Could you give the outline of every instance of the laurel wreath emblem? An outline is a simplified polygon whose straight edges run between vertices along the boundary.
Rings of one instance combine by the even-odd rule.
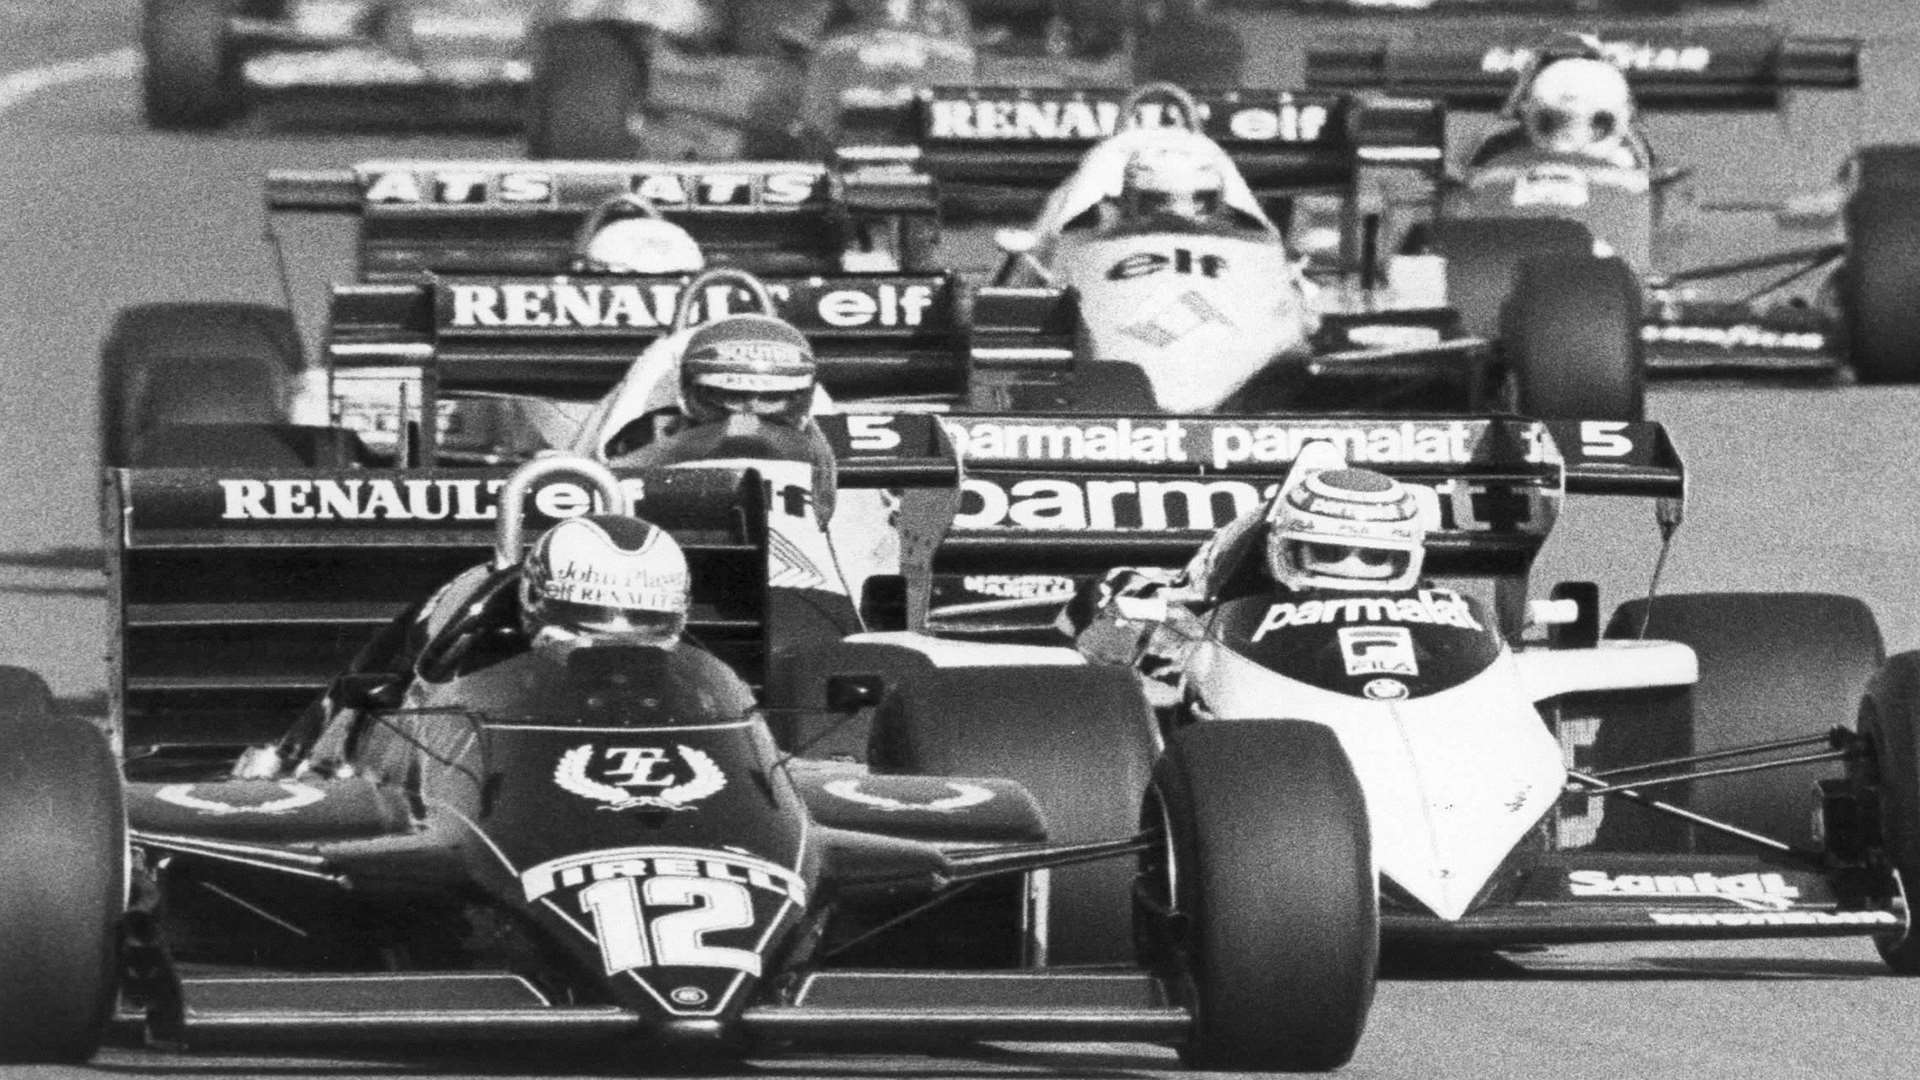
[[[860,790],[860,781],[856,779],[839,779],[823,785],[823,790],[837,797],[888,812],[909,811],[924,811],[942,813],[952,812],[989,801],[993,796],[991,789],[978,785],[956,782],[945,784],[956,794],[922,803],[911,803],[885,795]]]
[[[702,751],[683,745],[676,746],[677,753],[691,768],[693,775],[687,782],[667,787],[657,795],[636,795],[624,787],[595,780],[588,776],[587,771],[593,757],[594,746],[585,743],[565,753],[556,765],[553,778],[558,787],[572,794],[608,803],[596,809],[614,811],[642,808],[677,811],[691,809],[690,804],[715,794],[726,786],[726,778],[712,757]]]

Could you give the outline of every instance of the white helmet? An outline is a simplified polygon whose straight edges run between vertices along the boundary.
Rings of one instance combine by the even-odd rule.
[[[1196,221],[1216,214],[1222,205],[1225,184],[1218,158],[1212,147],[1181,140],[1148,145],[1136,150],[1126,163],[1122,178],[1121,205],[1125,217],[1134,218],[1156,214],[1168,214]]]
[[[690,574],[683,550],[666,531],[630,515],[597,515],[566,519],[549,530],[531,545],[521,570],[521,615],[523,628],[533,645],[596,643],[673,648],[686,626],[690,601]]]
[[[1599,59],[1578,57],[1554,60],[1542,67],[1525,88],[1517,110],[1529,140],[1540,150],[1562,153],[1577,153],[1604,159],[1616,155],[1629,139],[1634,111],[1632,95],[1625,76],[1617,66]]]
[[[579,261],[582,269],[635,274],[672,274],[697,272],[704,268],[704,257],[696,241],[684,228],[660,218],[626,217],[608,221],[595,231],[580,253]]]
[[[1368,469],[1342,467],[1318,469],[1283,488],[1268,514],[1267,557],[1270,572],[1276,581],[1291,588],[1318,588],[1355,591],[1394,591],[1412,588],[1419,579],[1424,560],[1426,529],[1418,502],[1410,489],[1387,475]]]

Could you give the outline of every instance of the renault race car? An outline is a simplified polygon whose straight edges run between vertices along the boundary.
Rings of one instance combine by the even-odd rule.
[[[906,162],[938,180],[942,204],[982,191],[1043,203],[1031,229],[1002,233],[1007,260],[999,281],[1073,299],[1083,355],[1108,369],[1094,378],[1111,387],[1109,409],[1268,411],[1278,408],[1479,409],[1503,402],[1534,415],[1639,418],[1639,298],[1620,286],[1618,265],[1586,254],[1502,294],[1511,316],[1499,325],[1467,324],[1446,302],[1449,282],[1477,274],[1486,253],[1463,253],[1447,266],[1428,259],[1379,258],[1381,239],[1431,216],[1444,149],[1444,115],[1433,101],[1248,90],[1194,96],[1163,83],[1133,90],[937,89],[922,97],[918,138]],[[1165,126],[1190,127],[1219,146],[1229,226],[1135,230],[1100,211],[1118,198],[1129,152]]]
[[[1487,275],[1463,280],[1454,300],[1489,324],[1522,258],[1590,248],[1596,241],[1623,259],[1645,291],[1647,318],[1642,331],[1650,373],[1705,374],[1726,371],[1827,375],[1848,366],[1862,382],[1902,382],[1920,379],[1909,296],[1920,281],[1920,214],[1903,195],[1913,172],[1914,151],[1902,146],[1862,147],[1845,170],[1845,191],[1778,204],[1781,219],[1803,228],[1811,215],[1830,228],[1837,239],[1770,255],[1700,266],[1675,266],[1663,248],[1688,209],[1671,195],[1688,171],[1637,143],[1632,163],[1605,164],[1534,148],[1520,140],[1487,160],[1470,159],[1449,187],[1437,225],[1409,243],[1446,254],[1505,250],[1507,259],[1482,259]],[[1639,107],[1703,110],[1776,110],[1794,88],[1856,89],[1859,83],[1857,39],[1787,37],[1762,27],[1624,28],[1595,39],[1602,56],[1624,69]],[[1497,109],[1542,60],[1593,48],[1580,42],[1544,42],[1536,30],[1504,30],[1459,41],[1423,36],[1417,46],[1375,38],[1332,39],[1309,47],[1307,83],[1325,90],[1371,89],[1438,96],[1457,109]],[[1701,297],[1703,283],[1737,278],[1736,286],[1767,270],[1780,276],[1742,294]]]
[[[338,421],[370,438],[382,429],[388,455],[402,426],[398,401],[425,373],[437,327],[471,339],[500,324],[483,381],[515,382],[501,372],[530,367],[520,383],[574,383],[581,398],[607,390],[645,344],[671,325],[684,278],[645,281],[579,269],[594,212],[613,196],[635,192],[697,240],[709,265],[750,269],[776,279],[777,293],[795,287],[828,308],[785,312],[816,333],[849,337],[854,350],[872,334],[904,339],[911,354],[924,315],[927,339],[946,342],[952,321],[951,282],[925,266],[933,240],[933,207],[925,185],[893,178],[877,185],[805,163],[633,164],[422,161],[369,161],[352,169],[274,172],[266,181],[269,212],[348,213],[356,218],[355,260],[347,284],[335,289],[329,320],[339,331],[312,363],[305,357],[290,295],[284,305],[188,302],[139,305],[120,312],[102,350],[102,460],[113,465],[135,462],[142,432],[184,419],[269,423],[291,417],[324,428]],[[475,404],[466,424],[487,428],[484,404]],[[557,341],[558,356],[546,362],[537,341]]]

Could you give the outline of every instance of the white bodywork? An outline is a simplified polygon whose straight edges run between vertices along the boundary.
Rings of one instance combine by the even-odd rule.
[[[1665,642],[1608,642],[1595,649],[1505,650],[1486,670],[1461,685],[1423,697],[1381,702],[1337,693],[1290,679],[1239,655],[1222,642],[1210,639],[1197,643],[1186,658],[1185,679],[1211,717],[1231,719],[1302,719],[1324,724],[1338,735],[1366,794],[1378,872],[1443,919],[1459,919],[1514,846],[1552,810],[1568,781],[1562,748],[1535,706],[1539,701],[1568,692],[1691,684],[1697,677],[1697,660],[1688,646]]]
[[[1290,258],[1280,233],[1224,150],[1186,129],[1145,128],[1124,130],[1089,150],[1072,176],[1054,190],[1035,223],[1032,258],[1047,269],[1054,283],[1074,287],[1079,293],[1082,321],[1081,353],[1094,360],[1131,362],[1145,370],[1161,409],[1171,412],[1214,411],[1269,363],[1303,355],[1319,321],[1310,288]],[[1123,228],[1115,209],[1128,159],[1141,149],[1169,142],[1212,155],[1223,180],[1221,221],[1187,231],[1142,232]]]

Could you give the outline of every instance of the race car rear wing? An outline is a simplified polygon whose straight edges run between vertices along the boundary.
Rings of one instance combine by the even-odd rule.
[[[422,284],[348,285],[333,288],[327,356],[335,371],[416,367],[433,371],[435,391],[485,391],[580,399],[596,397],[613,388],[643,348],[669,331],[689,276],[573,275],[528,277],[441,277]],[[821,361],[822,381],[835,396],[867,397],[885,394],[964,395],[968,368],[959,284],[948,274],[838,274],[764,278],[779,314],[807,335]],[[696,302],[695,321],[758,308],[736,284],[713,285]]]
[[[1227,150],[1257,195],[1346,188],[1364,164],[1439,168],[1444,144],[1444,118],[1436,102],[1384,98],[1361,100],[1348,95],[1243,89],[1195,92],[1205,132]],[[1017,88],[939,88],[923,91],[916,103],[917,167],[941,183],[1044,192],[1072,173],[1087,149],[1116,130],[1126,89],[1051,89]],[[1181,123],[1165,103],[1142,104],[1141,123]]]
[[[115,623],[109,684],[110,714],[127,746],[167,744],[237,745],[275,740],[352,660],[378,628],[492,552],[498,495],[509,469],[116,470],[107,474],[109,602]],[[619,471],[633,511],[669,529],[687,551],[694,583],[691,633],[753,681],[764,670],[768,639],[786,631],[782,613],[803,605],[777,604],[770,585],[770,521],[803,498],[748,468],[700,467]],[[929,416],[899,416],[881,434],[849,418],[822,418],[841,459],[840,486],[951,490],[958,482],[953,450]],[[564,474],[534,487],[525,505],[528,538],[559,517],[583,512],[594,504],[590,482]]]
[[[534,274],[570,271],[580,229],[589,214],[610,197],[638,193],[694,235],[713,264],[739,263],[753,268],[802,272],[836,268],[854,227],[866,221],[934,212],[929,183],[909,177],[841,178],[820,165],[799,162],[652,163],[384,160],[339,169],[271,171],[266,182],[266,200],[269,211],[356,214],[359,218],[357,266],[361,281],[416,279],[421,273]]]
[[[1582,422],[1548,425],[1515,417],[1128,417],[1042,416],[1038,415],[948,416],[945,424],[966,466],[961,502],[933,562],[936,574],[1089,574],[1120,565],[1182,565],[1214,530],[1264,502],[1305,443],[1330,440],[1344,447],[1350,461],[1429,487],[1436,493],[1440,526],[1431,534],[1429,566],[1434,574],[1485,577],[1524,575],[1550,532],[1562,493],[1682,499],[1684,468],[1663,428],[1651,423]]]
[[[1658,109],[1719,110],[1774,110],[1781,107],[1789,89],[1859,89],[1860,39],[1787,36],[1771,28],[1736,25],[1607,27],[1599,39],[1603,54],[1626,72],[1639,106]],[[1500,109],[1520,76],[1539,56],[1584,55],[1581,44],[1565,36],[1555,40],[1536,27],[1477,27],[1453,37],[1424,26],[1418,37],[1350,36],[1310,42],[1306,58],[1306,85],[1315,91],[1375,91],[1438,98],[1454,109]]]

